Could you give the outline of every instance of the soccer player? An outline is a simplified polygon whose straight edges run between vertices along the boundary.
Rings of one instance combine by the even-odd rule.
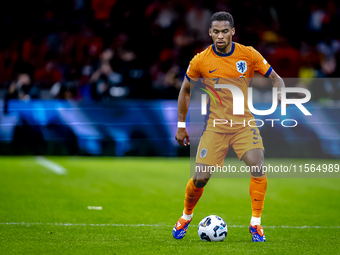
[[[178,98],[178,127],[175,139],[180,145],[185,146],[189,144],[189,136],[185,126],[185,121],[189,106],[191,84],[200,79],[226,84],[222,80],[227,80],[242,90],[245,100],[245,108],[244,115],[233,115],[233,98],[229,88],[216,89],[222,104],[210,104],[210,97],[208,98],[207,109],[203,132],[200,141],[196,158],[196,168],[203,170],[196,171],[193,177],[188,181],[185,193],[184,210],[182,215],[173,228],[173,237],[181,240],[185,235],[193,216],[193,211],[203,192],[205,186],[211,176],[211,171],[202,171],[210,166],[222,166],[230,146],[232,146],[239,159],[244,161],[251,169],[258,169],[258,171],[252,171],[249,190],[251,199],[252,215],[249,228],[253,242],[264,242],[265,238],[261,222],[261,217],[267,186],[267,175],[261,170],[264,163],[264,149],[259,130],[255,127],[243,125],[254,118],[247,106],[247,89],[255,71],[266,77],[270,78],[273,86],[280,90],[285,86],[283,81],[258,51],[251,47],[247,47],[232,41],[232,37],[235,33],[234,22],[232,15],[226,12],[217,12],[211,17],[209,33],[214,43],[192,59],[186,73]],[[229,125],[214,125],[214,119],[225,119],[239,124]],[[278,93],[278,102],[281,98],[280,93]]]

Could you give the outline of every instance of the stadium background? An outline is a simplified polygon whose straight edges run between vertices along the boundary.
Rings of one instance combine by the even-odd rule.
[[[309,108],[314,108],[314,122],[322,120],[327,125],[308,125],[302,116],[296,116],[301,125],[293,130],[279,128],[262,132],[265,143],[267,157],[340,157],[340,126],[338,122],[340,93],[339,73],[340,37],[336,27],[339,22],[339,4],[334,1],[237,1],[230,0],[202,1],[159,0],[155,1],[84,0],[39,0],[21,1],[17,0],[1,2],[0,83],[1,94],[0,137],[0,154],[67,155],[163,156],[189,156],[188,148],[180,148],[174,139],[177,119],[176,101],[181,83],[190,59],[210,44],[211,40],[207,33],[211,14],[216,11],[225,10],[233,13],[236,30],[234,41],[257,48],[282,78],[297,78],[291,81],[286,79],[286,86],[300,86],[310,89],[312,96]],[[258,92],[255,101],[266,103],[266,94],[271,87],[262,81],[251,84]]]

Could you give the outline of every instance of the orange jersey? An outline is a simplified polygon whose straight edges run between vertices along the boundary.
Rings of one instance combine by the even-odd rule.
[[[230,52],[226,54],[219,53],[213,44],[203,51],[195,56],[191,61],[186,74],[187,79],[197,81],[200,77],[208,87],[214,89],[216,84],[228,84],[236,86],[242,91],[244,98],[244,115],[233,115],[233,97],[231,91],[225,88],[219,89],[215,89],[221,101],[216,97],[217,104],[213,103],[209,95],[207,102],[207,113],[205,117],[205,123],[204,130],[207,130],[222,133],[234,133],[238,131],[243,127],[248,125],[248,121],[254,118],[248,107],[248,87],[251,80],[254,76],[255,71],[266,77],[270,75],[272,68],[257,50],[252,47],[244,46],[240,44],[232,42],[232,47]],[[217,119],[227,120],[228,124],[216,124]],[[241,124],[233,124],[236,123],[245,123],[245,125]],[[253,121],[250,125],[256,125]],[[215,91],[211,94],[216,96]],[[231,127],[231,122],[233,123]]]

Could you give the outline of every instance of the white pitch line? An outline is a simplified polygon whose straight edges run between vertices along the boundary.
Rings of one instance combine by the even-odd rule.
[[[104,208],[101,206],[88,206],[87,208],[90,210],[101,210]]]
[[[36,159],[36,163],[42,166],[43,166],[53,172],[59,175],[65,175],[67,174],[67,170],[61,166],[56,163],[41,156],[37,156]]]
[[[151,224],[103,224],[81,223],[41,223],[37,222],[33,223],[19,222],[10,222],[8,223],[0,222],[0,225],[22,225],[26,226],[35,225],[43,225],[64,226],[103,226],[124,227],[173,227],[173,225]],[[280,226],[265,226],[265,225],[262,227],[266,228],[270,228],[274,229],[277,228],[298,229],[340,229],[340,226],[306,226],[308,225],[302,226],[288,226],[284,225]],[[250,226],[246,225],[228,225],[228,228],[247,228]],[[191,225],[188,227],[197,227],[197,225]]]

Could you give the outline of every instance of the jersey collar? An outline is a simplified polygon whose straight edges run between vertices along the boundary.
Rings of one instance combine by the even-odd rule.
[[[232,44],[231,51],[228,53],[221,53],[217,51],[215,46],[216,45],[212,44],[212,48],[216,55],[223,57],[227,57],[233,54],[233,53],[235,49],[235,45],[233,41]]]

